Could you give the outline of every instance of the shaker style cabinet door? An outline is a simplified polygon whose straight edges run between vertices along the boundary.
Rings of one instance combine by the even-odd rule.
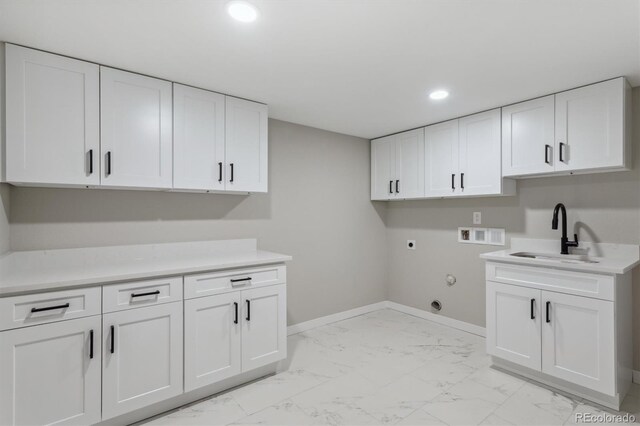
[[[371,200],[387,200],[395,198],[395,194],[396,150],[395,136],[388,136],[383,138],[377,139],[371,141]]]
[[[396,155],[396,173],[394,184],[394,188],[397,198],[415,198],[424,197],[424,187],[425,183],[424,172],[424,129],[421,128],[395,135]]]
[[[211,384],[241,373],[241,297],[240,292],[233,292],[223,294],[187,300],[185,302],[185,391],[187,392],[206,385]]]
[[[21,183],[65,186],[96,185],[100,184],[99,145],[99,69],[97,65],[39,51],[7,44],[6,49],[6,181],[13,183]]]
[[[101,88],[100,93],[101,115],[101,184],[108,187],[171,188],[172,184],[172,86],[171,82],[100,66]]]
[[[555,167],[557,171],[599,168],[620,168],[625,166],[625,91],[628,85],[623,77],[608,81],[556,94],[555,121],[555,132],[557,151]]]
[[[0,425],[85,425],[98,423],[101,418],[101,397],[100,392],[101,370],[101,316],[94,316],[43,325],[35,326],[0,332]]]
[[[502,164],[503,176],[521,176],[535,174],[551,173],[555,171],[554,161],[557,151],[554,147],[555,133],[555,97],[552,95],[502,108]]]
[[[224,190],[225,184],[225,96],[221,94],[173,83],[173,188],[189,190]]]
[[[489,111],[469,116],[459,119],[459,172],[460,176],[459,195],[487,195],[494,194],[498,195],[502,193],[501,152],[501,112],[499,108]]]
[[[248,371],[286,358],[287,350],[286,303],[286,285],[274,285],[242,291],[242,371]]]
[[[488,281],[486,294],[487,302],[487,322],[486,335],[487,353],[489,354],[535,370],[540,372],[541,366],[541,290],[497,283]]]
[[[614,302],[552,292],[542,291],[544,321],[542,325],[542,371],[555,377],[610,395],[616,395],[615,358],[615,325]]]
[[[267,192],[268,188],[268,107],[263,104],[226,96],[225,135],[225,151],[227,166],[225,174],[225,188],[229,191],[252,192]]]
[[[459,163],[459,119],[449,121],[425,127],[425,197],[443,197],[455,195],[460,188],[460,177],[458,169]]]
[[[103,315],[102,419],[105,420],[181,394],[183,390],[183,318],[182,301],[127,310]]]

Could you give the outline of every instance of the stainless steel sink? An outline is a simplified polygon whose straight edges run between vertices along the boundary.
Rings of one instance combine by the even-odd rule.
[[[521,252],[517,252],[515,253],[511,253],[510,256],[526,258],[538,259],[548,261],[554,261],[560,263],[585,264],[595,264],[600,262],[585,255],[566,255],[547,253]]]

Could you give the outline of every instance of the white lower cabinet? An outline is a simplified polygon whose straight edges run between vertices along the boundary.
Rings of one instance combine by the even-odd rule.
[[[278,284],[244,289],[216,295],[192,299],[185,301],[185,391],[189,391],[284,359],[287,353],[286,339],[287,335],[286,322],[286,284]]]
[[[541,290],[491,282],[487,282],[487,352],[492,355],[497,356],[517,364],[537,370],[541,369],[541,329],[540,306]]]
[[[240,373],[241,369],[241,343],[240,310],[241,296],[239,291],[223,294],[199,298],[185,301],[185,392],[210,384],[215,383]]]
[[[544,291],[542,295],[545,305],[545,321],[542,328],[542,372],[559,378],[607,394],[615,394],[615,349],[614,302]]]
[[[246,290],[242,290],[242,298],[244,302],[244,319],[242,325],[242,371],[248,371],[286,358],[287,349],[286,308],[286,289],[284,285],[277,285]]]
[[[631,325],[631,275],[604,275],[525,266],[491,263],[487,265],[486,320],[486,337],[487,351],[498,365],[578,394],[607,406],[618,409],[631,383],[632,368]],[[598,291],[588,296],[581,295],[591,282],[599,282]],[[573,274],[573,286],[567,286]]]
[[[286,296],[286,268],[283,263],[255,267],[151,279],[79,289],[11,296],[0,298],[0,310],[14,313],[0,316],[0,425],[88,425],[106,421],[122,424],[139,414],[132,412],[229,378],[253,380],[266,369],[240,376],[244,373],[273,364],[287,357]],[[204,296],[196,290],[208,276],[214,282],[226,283]],[[183,299],[184,281],[189,289],[187,300]]]
[[[102,394],[102,420],[111,418],[183,393],[183,316],[182,301],[110,313],[103,315],[103,361]]]
[[[101,368],[101,316],[88,317],[0,332],[0,425],[40,425],[93,424],[99,422],[101,418],[100,380]]]

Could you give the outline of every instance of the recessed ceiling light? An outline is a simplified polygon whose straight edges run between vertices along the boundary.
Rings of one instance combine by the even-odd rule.
[[[430,98],[434,100],[440,100],[444,99],[449,96],[449,93],[445,90],[438,90],[431,92],[429,95]]]
[[[256,20],[258,16],[258,11],[256,7],[250,3],[246,1],[242,0],[232,0],[227,5],[227,11],[231,17],[241,22],[247,23],[252,22]]]

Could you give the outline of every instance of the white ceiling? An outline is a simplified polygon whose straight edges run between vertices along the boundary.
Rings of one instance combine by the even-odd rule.
[[[640,85],[640,0],[254,0],[262,15],[254,24],[241,24],[228,18],[222,0],[0,0],[0,39],[268,103],[271,117],[367,138],[379,136],[622,75],[628,76],[633,85]],[[426,92],[436,88],[447,88],[452,95],[443,102],[430,101]]]

